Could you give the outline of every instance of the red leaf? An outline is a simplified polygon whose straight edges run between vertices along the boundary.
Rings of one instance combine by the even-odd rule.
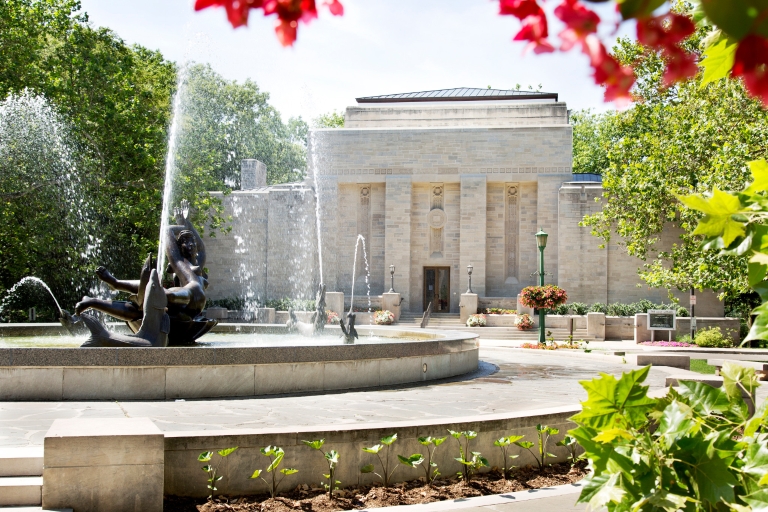
[[[676,82],[694,77],[698,73],[697,59],[696,55],[687,52],[679,47],[675,46],[663,52],[667,58],[665,72],[663,78],[665,85],[669,86]]]
[[[284,20],[278,20],[275,27],[275,32],[280,43],[285,47],[292,46],[296,39],[297,35],[298,21],[294,20],[290,21]]]
[[[344,11],[343,5],[337,0],[333,0],[326,3],[331,13],[336,16],[340,16],[343,15]]]
[[[561,31],[559,35],[562,41],[561,50],[565,51],[569,50],[578,43],[584,44],[584,40],[589,34],[596,33],[600,18],[595,12],[585,7],[582,3],[577,0],[564,0],[554,11],[556,16],[565,23],[567,28]]]
[[[499,5],[499,14],[504,15],[512,15],[522,20],[529,16],[538,14],[542,11],[536,0],[500,0]]]
[[[531,49],[537,54],[542,53],[554,52],[554,47],[545,39],[548,35],[548,29],[546,17],[542,11],[538,14],[529,16],[522,20],[522,29],[514,36],[513,40],[518,41],[531,41],[525,48],[524,53]]]
[[[636,27],[638,40],[642,44],[657,50],[672,48],[690,36],[695,32],[695,26],[692,20],[687,16],[675,13],[666,13],[668,14],[648,18],[638,19]]]

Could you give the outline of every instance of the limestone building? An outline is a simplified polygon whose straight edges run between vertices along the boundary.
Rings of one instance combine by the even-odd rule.
[[[264,167],[243,163],[249,189],[223,197],[228,213],[234,217],[232,236],[207,240],[211,298],[246,297],[262,300],[286,297],[311,297],[313,287],[320,279],[317,230],[319,225],[323,281],[329,290],[351,293],[354,274],[356,295],[379,295],[390,288],[390,265],[395,267],[395,290],[402,293],[405,309],[420,313],[431,300],[437,312],[459,313],[459,296],[468,288],[468,266],[472,265],[472,291],[510,305],[523,287],[536,283],[538,255],[534,234],[541,228],[549,234],[545,257],[546,280],[567,289],[570,302],[631,302],[643,298],[668,303],[667,291],[641,285],[636,270],[643,264],[614,243],[603,250],[587,228],[577,226],[584,215],[600,209],[601,185],[598,177],[572,174],[572,130],[566,105],[558,100],[557,94],[525,91],[464,88],[361,98],[346,110],[344,128],[311,130],[308,146],[309,178],[303,183],[266,187]],[[723,308],[712,292],[698,294],[697,316],[722,316]],[[366,258],[353,259],[359,234],[365,239]],[[662,235],[661,247],[672,243],[677,235],[673,226]]]

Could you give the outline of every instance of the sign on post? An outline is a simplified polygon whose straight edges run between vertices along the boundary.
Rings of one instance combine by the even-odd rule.
[[[676,312],[673,310],[648,310],[648,330],[667,330],[669,331],[676,330]]]

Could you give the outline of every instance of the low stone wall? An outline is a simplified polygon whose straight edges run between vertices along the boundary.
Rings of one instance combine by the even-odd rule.
[[[719,327],[725,336],[730,337],[736,346],[740,341],[740,320],[736,318],[721,317],[721,318],[696,317],[697,332],[712,327]],[[650,341],[652,332],[647,329],[647,320],[648,318],[646,314],[637,314],[634,318],[634,340],[637,342]],[[686,317],[677,317],[677,328],[672,337],[690,334],[690,323],[691,319]],[[659,341],[668,339],[669,335],[669,331],[656,331],[654,337]]]
[[[424,452],[425,447],[418,443],[418,437],[428,436],[449,438],[435,451],[435,460],[442,475],[452,475],[461,470],[461,465],[454,459],[459,455],[456,441],[450,438],[448,430],[461,431],[472,430],[478,432],[478,437],[471,441],[471,450],[481,452],[489,461],[491,466],[501,466],[501,451],[492,444],[498,438],[509,435],[525,435],[525,440],[536,442],[536,424],[542,424],[559,429],[560,433],[552,437],[547,450],[555,455],[553,461],[564,461],[567,456],[565,448],[554,446],[568,430],[576,426],[567,419],[581,410],[577,405],[510,414],[484,415],[467,421],[442,419],[419,422],[395,422],[382,424],[348,425],[336,425],[325,428],[309,427],[295,427],[291,430],[275,429],[236,431],[165,432],[165,495],[201,497],[207,496],[206,477],[197,458],[201,452],[239,446],[238,450],[223,460],[220,466],[220,474],[225,477],[218,485],[218,493],[233,496],[261,493],[265,490],[263,482],[247,478],[257,469],[265,469],[268,464],[267,458],[260,454],[260,448],[270,445],[279,445],[286,453],[281,467],[297,468],[299,472],[286,478],[280,489],[287,490],[302,484],[316,486],[328,468],[322,454],[303,445],[302,440],[325,439],[324,451],[338,450],[340,458],[336,476],[344,487],[359,483],[370,484],[378,479],[372,474],[360,475],[359,468],[370,463],[380,466],[376,456],[362,451],[363,447],[377,445],[382,437],[397,433],[398,439],[391,447],[390,464],[397,464],[396,454],[407,455]],[[394,473],[393,482],[414,480],[424,476],[423,468],[412,469],[401,466]],[[522,466],[536,463],[528,450],[512,447],[509,454],[519,454],[513,465]],[[482,468],[483,473],[491,468]]]
[[[486,315],[486,325],[489,327],[515,327],[515,322],[517,318],[517,315],[492,315],[488,314],[490,315]]]
[[[478,311],[482,312],[486,308],[496,308],[516,310],[517,308],[517,301],[516,297],[479,297],[478,302]]]
[[[475,335],[460,333],[419,333],[432,339],[408,342],[276,347],[174,347],[162,348],[0,348],[0,400],[18,401],[35,400],[141,399],[145,400],[253,396],[300,392],[313,392],[392,385],[446,378],[471,372],[477,369],[479,347]],[[407,331],[360,327],[360,335],[374,334],[387,337],[411,337]],[[253,324],[223,324],[241,333],[259,327]],[[340,331],[338,327],[328,326],[329,331]],[[268,330],[279,328],[266,326]]]
[[[547,328],[569,329],[571,318],[573,321],[573,325],[574,329],[587,329],[586,316],[573,316],[565,315],[567,316],[555,315],[546,315],[545,323]]]
[[[605,339],[610,340],[632,340],[634,337],[634,317],[627,317],[605,316]]]

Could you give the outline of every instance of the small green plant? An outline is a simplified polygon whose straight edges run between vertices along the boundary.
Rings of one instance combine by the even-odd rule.
[[[589,349],[589,341],[587,340],[580,339],[579,342],[580,346],[582,346],[585,353],[591,353],[592,349]]]
[[[207,499],[212,500],[216,490],[216,482],[222,480],[223,476],[217,474],[219,466],[225,457],[226,457],[238,449],[238,447],[234,447],[230,448],[224,449],[216,451],[220,458],[217,465],[207,464],[201,468],[209,475],[207,488],[211,491]],[[210,462],[215,452],[202,452],[198,457],[198,461],[203,462]]]
[[[419,443],[426,447],[427,453],[427,463],[423,467],[425,471],[425,483],[430,486],[434,481],[436,477],[440,475],[437,464],[433,461],[435,449],[444,442],[448,437],[436,438],[430,437],[419,437],[418,439]],[[434,446],[430,449],[430,445]]]
[[[540,470],[547,465],[546,460],[547,457],[554,457],[554,455],[547,452],[547,444],[551,435],[555,435],[559,433],[559,429],[549,427],[545,425],[537,424],[536,428],[538,440],[538,455],[531,449],[535,446],[533,442],[527,441],[522,442],[520,441],[514,443],[522,448],[527,449],[534,457]]]
[[[310,441],[303,440],[302,443],[309,447],[322,453],[329,468],[329,474],[323,474],[323,477],[328,480],[329,483],[321,482],[321,484],[328,492],[329,499],[333,499],[333,491],[338,490],[341,483],[341,481],[335,480],[335,474],[339,459],[339,453],[334,450],[327,452],[322,452],[321,449],[325,442],[325,439]]]
[[[555,444],[559,446],[565,447],[568,451],[569,456],[572,467],[574,465],[577,459],[576,452],[578,445],[575,438],[569,435],[565,435],[563,439]]]
[[[375,454],[379,460],[382,467],[382,473],[380,474],[375,472],[375,468],[373,464],[366,465],[361,468],[361,474],[372,473],[380,477],[384,485],[388,489],[390,480],[398,466],[396,463],[390,472],[389,450],[390,446],[397,440],[397,434],[392,434],[394,435],[384,437],[380,439],[380,443],[371,447],[364,447],[362,450],[368,453]],[[382,459],[381,452],[386,451],[385,457]]]
[[[711,327],[711,328],[698,331],[693,342],[699,347],[714,348],[729,348],[733,347],[733,343],[731,339],[724,336],[720,328],[718,327]]]
[[[465,431],[457,432],[448,430],[452,437],[456,439],[459,446],[460,453],[460,457],[454,459],[462,464],[462,471],[457,474],[463,479],[467,485],[470,481],[472,474],[477,471],[482,467],[488,467],[489,464],[486,458],[482,457],[480,452],[472,452],[470,449],[470,441],[478,436],[476,431]],[[461,440],[462,436],[465,441],[463,446]]]
[[[508,458],[513,459],[519,456],[515,454],[507,456],[507,451],[510,445],[522,439],[525,436],[506,436],[494,441],[494,445],[500,448],[502,455],[503,478],[506,479],[512,467],[508,466]]]
[[[270,445],[260,450],[262,454],[270,459],[270,464],[266,470],[271,476],[270,482],[261,476],[262,470],[258,469],[248,478],[253,479],[259,478],[267,484],[272,499],[275,499],[280,484],[286,476],[294,474],[299,470],[292,468],[286,468],[278,471],[283,475],[279,480],[277,478],[278,468],[283,459],[285,454],[284,450],[280,447]]]
[[[417,469],[417,467],[425,461],[424,457],[421,453],[417,453],[407,457],[400,455],[397,456],[400,464],[404,465],[413,469]]]

